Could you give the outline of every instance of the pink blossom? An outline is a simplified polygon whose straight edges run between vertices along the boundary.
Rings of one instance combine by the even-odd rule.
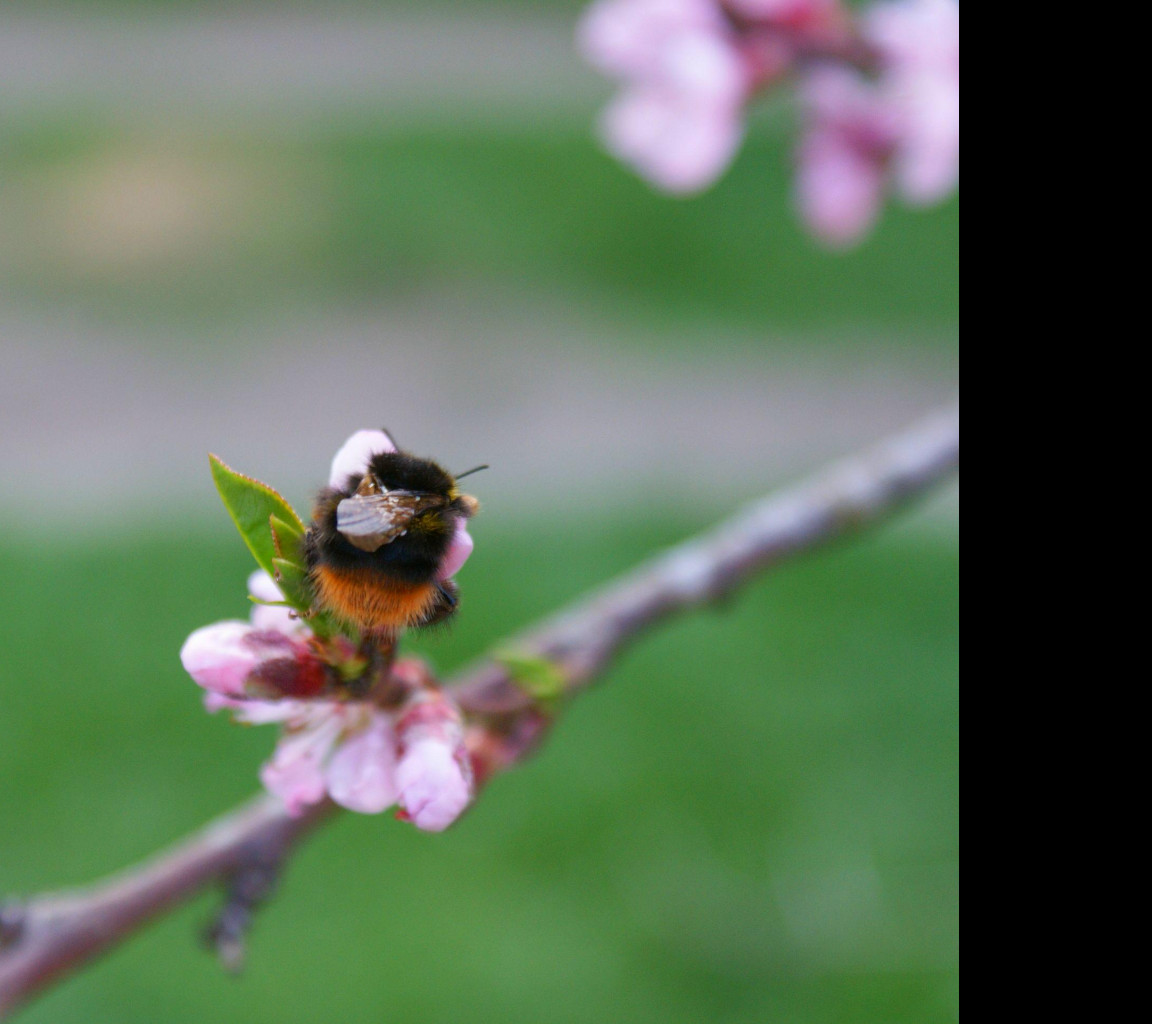
[[[897,142],[893,156],[893,173],[897,187],[907,201],[920,205],[937,202],[954,189],[958,176],[959,112],[959,6],[954,0],[889,0],[874,7],[865,15],[864,36],[877,48],[882,64],[878,88],[896,121]]]
[[[872,88],[857,72],[841,67],[825,66],[814,69],[801,82],[801,98],[809,123],[797,154],[796,194],[800,212],[812,231],[825,242],[837,246],[848,246],[859,240],[874,223],[883,194],[886,164],[896,138],[896,127],[891,113]]]
[[[326,797],[352,811],[373,814],[399,803],[406,818],[422,830],[443,831],[458,817],[472,799],[472,772],[464,742],[460,711],[447,695],[429,685],[426,669],[416,663],[398,662],[393,675],[397,682],[416,689],[399,711],[389,712],[369,702],[320,699],[253,700],[214,691],[207,693],[205,703],[210,712],[227,708],[236,720],[248,724],[281,724],[282,732],[272,756],[263,766],[259,775],[266,789],[281,799],[293,816]]]
[[[282,800],[290,813],[299,814],[305,807],[321,800],[326,793],[325,765],[342,733],[346,710],[344,706],[328,702],[314,702],[296,711],[295,720],[284,729],[272,757],[261,769],[260,778],[267,789]]]
[[[275,630],[259,630],[242,621],[223,621],[196,630],[186,640],[180,653],[183,666],[198,684],[207,690],[229,697],[256,696],[266,691],[268,684],[278,678],[296,677],[300,659],[309,655],[289,637]]]
[[[800,93],[807,123],[797,157],[797,200],[803,218],[816,235],[832,245],[847,246],[859,240],[873,224],[889,181],[909,203],[922,204],[940,200],[954,188],[958,176],[959,90],[958,67],[958,6],[951,0],[891,0],[872,9],[865,23],[865,36],[875,47],[881,64],[874,81],[847,67],[827,65],[813,67],[801,80]]]
[[[725,27],[723,16],[715,0],[598,0],[587,9],[578,30],[579,44],[588,60],[608,73],[623,78],[648,78],[659,73],[669,44],[685,38],[701,37],[708,38],[722,34]]]
[[[470,778],[451,746],[442,742],[427,740],[410,746],[398,765],[396,779],[402,805],[413,824],[424,831],[442,831],[455,821],[472,799]]]
[[[707,187],[723,172],[733,158],[743,138],[743,124],[738,107],[696,103],[692,97],[670,90],[638,88],[621,92],[604,113],[600,123],[606,148],[617,158],[631,165],[645,178],[666,191],[677,194],[691,193]]]
[[[396,741],[390,715],[368,702],[321,700],[240,700],[209,693],[205,702],[210,712],[227,708],[238,722],[255,725],[281,723],[283,730],[272,756],[261,768],[260,779],[268,790],[282,800],[289,812],[295,815],[328,795],[334,802],[359,813],[377,814],[396,802]]]
[[[412,699],[398,717],[396,729],[400,752],[396,775],[400,804],[413,824],[425,831],[441,831],[453,823],[472,800],[473,780],[470,762],[465,748],[461,718],[456,705],[439,690],[426,688]]]
[[[589,61],[623,80],[624,88],[602,116],[601,129],[607,148],[659,187],[674,193],[688,193],[707,187],[729,164],[743,136],[742,106],[750,90],[750,68],[738,48],[736,36],[718,4],[710,0],[600,0],[589,9],[580,27],[580,44]]]
[[[833,246],[848,246],[866,234],[876,219],[882,196],[884,180],[881,166],[833,132],[811,133],[804,143],[800,154],[796,186],[798,203],[803,217],[816,235]]]
[[[362,813],[379,813],[396,802],[398,796],[396,773],[396,743],[391,721],[386,714],[373,712],[367,725],[358,732],[345,739],[328,763],[326,778],[329,793],[334,801],[349,809]]]
[[[460,713],[453,702],[433,686],[426,668],[418,662],[399,661],[392,668],[392,684],[408,697],[397,711],[368,701],[333,699],[345,691],[333,666],[354,662],[359,654],[353,641],[336,635],[319,644],[306,624],[290,612],[276,583],[262,569],[248,577],[251,596],[273,604],[255,604],[249,622],[227,620],[192,632],[180,652],[183,665],[205,692],[204,703],[209,711],[228,709],[236,720],[248,724],[280,724],[281,734],[274,751],[259,773],[263,784],[295,815],[326,797],[353,811],[376,814],[399,802],[417,827],[435,830],[446,828],[471,800],[471,769],[464,746]],[[348,477],[364,473],[373,454],[396,450],[382,431],[358,431],[345,444],[332,462],[332,483],[344,486]],[[474,544],[461,520],[438,571],[445,580],[464,564]]]
[[[261,779],[267,789],[282,799],[290,813],[296,814],[327,795],[338,804],[361,813],[379,813],[396,801],[395,742],[389,717],[373,705],[361,702],[321,701],[289,701],[253,708],[241,708],[237,713],[241,720],[269,721],[278,719],[286,725],[271,759],[261,769]]]

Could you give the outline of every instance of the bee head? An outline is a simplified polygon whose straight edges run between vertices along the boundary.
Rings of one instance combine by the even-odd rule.
[[[416,457],[401,451],[377,453],[370,460],[365,480],[371,478],[379,490],[401,490],[452,497],[455,487],[454,477],[433,461]]]

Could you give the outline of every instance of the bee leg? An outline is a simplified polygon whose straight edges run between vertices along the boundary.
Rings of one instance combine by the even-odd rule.
[[[455,584],[450,581],[438,581],[432,585],[437,593],[437,601],[420,625],[430,625],[443,622],[455,612],[458,602],[458,590]]]

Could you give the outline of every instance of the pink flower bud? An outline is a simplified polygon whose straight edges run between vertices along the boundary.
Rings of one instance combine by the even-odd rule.
[[[462,763],[454,746],[434,739],[428,739],[408,747],[397,768],[396,781],[399,792],[399,800],[410,820],[419,828],[426,831],[442,831],[454,822],[470,802],[472,794],[470,774]]]
[[[453,823],[470,802],[473,794],[473,781],[471,767],[465,747],[461,716],[454,702],[441,691],[431,688],[419,692],[400,712],[396,725],[396,732],[400,753],[396,774],[398,801],[407,816],[417,827],[427,831],[441,831]]]
[[[329,487],[342,487],[350,475],[362,476],[366,472],[370,458],[377,453],[396,451],[395,446],[387,434],[380,430],[364,430],[356,432],[350,436],[336,454],[331,465]]]
[[[245,622],[224,621],[200,628],[190,635],[181,649],[180,655],[183,666],[198,684],[208,690],[226,697],[297,697],[318,694],[326,684],[326,668],[305,644],[279,631],[255,629]]]
[[[208,690],[227,696],[240,697],[245,696],[245,683],[250,673],[260,664],[261,651],[248,641],[253,631],[249,624],[241,621],[223,621],[196,630],[187,638],[180,652],[181,663],[197,684]]]

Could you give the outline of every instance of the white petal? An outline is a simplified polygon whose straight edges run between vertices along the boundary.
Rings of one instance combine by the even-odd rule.
[[[282,799],[290,814],[298,814],[305,806],[318,802],[325,794],[323,764],[343,726],[340,715],[332,714],[321,718],[303,729],[282,734],[271,760],[262,767],[260,775],[262,782],[269,791]]]
[[[326,772],[327,789],[332,799],[350,810],[369,814],[378,813],[395,803],[397,798],[395,740],[389,719],[384,714],[374,714],[368,727],[345,739],[330,760]]]
[[[329,487],[342,487],[349,475],[363,475],[372,456],[384,452],[391,452],[397,450],[387,434],[380,430],[359,430],[350,436],[334,457],[330,470]]]

